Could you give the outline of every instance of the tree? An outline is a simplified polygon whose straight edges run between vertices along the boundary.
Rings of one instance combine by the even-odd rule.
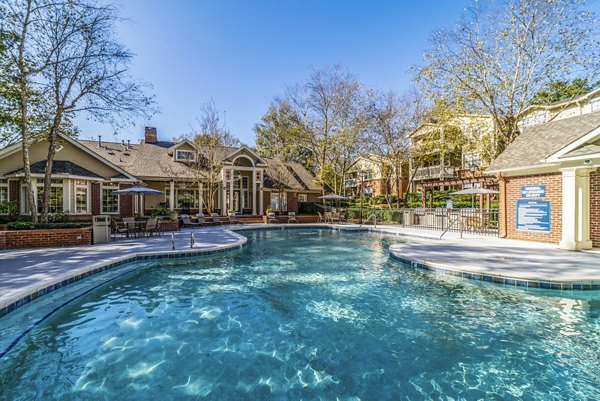
[[[324,70],[315,70],[305,82],[288,88],[284,97],[273,102],[268,113],[263,118],[262,123],[257,125],[257,142],[263,150],[273,144],[275,149],[281,149],[275,154],[284,158],[300,154],[307,159],[300,160],[307,169],[316,175],[318,182],[329,185],[337,191],[341,186],[344,174],[364,143],[364,136],[367,127],[365,103],[365,92],[363,87],[354,75],[338,65]],[[290,144],[296,145],[290,152]]]
[[[220,113],[212,100],[202,105],[200,117],[197,118],[198,128],[193,129],[191,133],[183,135],[176,139],[181,140],[186,139],[191,141],[196,146],[196,161],[192,163],[188,163],[188,166],[192,171],[203,203],[210,214],[216,209],[215,204],[215,197],[221,187],[222,181],[222,159],[228,152],[227,147],[240,147],[240,141],[230,133],[229,128],[220,120]]]
[[[406,165],[411,155],[410,140],[409,135],[424,119],[427,109],[425,102],[416,90],[411,90],[400,97],[392,91],[385,93],[375,91],[371,92],[370,114],[370,123],[368,133],[369,153],[374,154],[384,179],[390,188],[396,188],[397,207],[400,207],[401,198],[405,198],[401,192],[401,186],[403,174],[403,169]],[[389,194],[386,194],[386,202],[391,206]]]
[[[585,94],[596,88],[600,83],[600,81],[592,84],[589,84],[587,79],[575,79],[571,81],[567,80],[562,80],[550,83],[549,85],[535,93],[530,102],[531,105],[548,105],[560,101],[573,99],[577,96]]]
[[[470,113],[490,114],[495,122],[495,131],[492,145],[495,157],[518,135],[517,121],[521,113],[528,105],[533,95],[553,82],[571,77],[585,78],[597,74],[600,66],[598,26],[595,16],[585,9],[585,0],[508,0],[504,2],[474,2],[467,10],[456,27],[452,29],[441,29],[433,33],[431,49],[425,54],[425,65],[414,70],[416,79],[427,97],[443,100]]]

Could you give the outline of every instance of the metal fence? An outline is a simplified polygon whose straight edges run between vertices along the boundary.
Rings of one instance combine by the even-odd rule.
[[[436,208],[412,208],[392,209],[352,208],[343,210],[343,220],[355,223],[366,222],[370,216],[374,215],[378,225],[393,224],[407,227],[420,228],[432,230],[472,233],[484,235],[498,235],[498,209],[490,209],[464,208],[458,209]]]

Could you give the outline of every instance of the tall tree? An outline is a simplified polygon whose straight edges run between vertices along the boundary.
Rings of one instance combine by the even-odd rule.
[[[508,0],[500,2],[474,2],[466,10],[458,24],[453,29],[441,29],[433,33],[431,49],[425,54],[425,66],[415,69],[415,76],[426,96],[436,99],[443,99],[472,113],[490,114],[493,118],[496,126],[492,145],[496,156],[518,135],[517,120],[520,114],[527,106],[533,95],[552,82],[571,77],[584,78],[598,73],[600,65],[600,52],[598,26],[595,16],[585,8],[585,0]]]
[[[590,84],[587,79],[575,79],[573,80],[562,80],[551,83],[542,89],[535,93],[530,102],[531,105],[545,105],[554,103],[559,101],[572,99],[580,95],[586,94],[600,85],[600,81]]]

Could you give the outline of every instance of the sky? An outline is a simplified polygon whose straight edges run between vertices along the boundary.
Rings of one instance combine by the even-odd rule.
[[[286,87],[305,81],[314,69],[323,69],[338,63],[355,74],[363,84],[401,93],[412,87],[410,67],[421,64],[433,30],[442,26],[451,26],[457,22],[468,0],[425,0],[421,1],[391,0],[365,1],[347,0],[274,0],[270,1],[248,0],[120,0],[118,4],[124,21],[117,26],[117,37],[135,54],[129,72],[136,79],[153,85],[147,92],[154,95],[160,112],[148,120],[140,120],[114,134],[112,127],[88,120],[84,115],[78,116],[76,123],[80,129],[80,139],[90,139],[102,134],[103,140],[130,140],[136,144],[143,136],[144,126],[157,127],[159,140],[167,140],[190,131],[200,113],[201,106],[212,99],[223,114],[230,131],[245,144],[254,145],[255,135],[253,129],[274,97],[283,93]]]

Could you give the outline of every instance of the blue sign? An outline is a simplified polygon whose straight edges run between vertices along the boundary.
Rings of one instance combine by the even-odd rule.
[[[546,193],[545,185],[536,185],[534,186],[522,186],[521,188],[522,198],[544,198]]]
[[[516,227],[517,231],[543,233],[550,233],[551,225],[551,207],[549,201],[533,200],[517,200],[517,210]]]

